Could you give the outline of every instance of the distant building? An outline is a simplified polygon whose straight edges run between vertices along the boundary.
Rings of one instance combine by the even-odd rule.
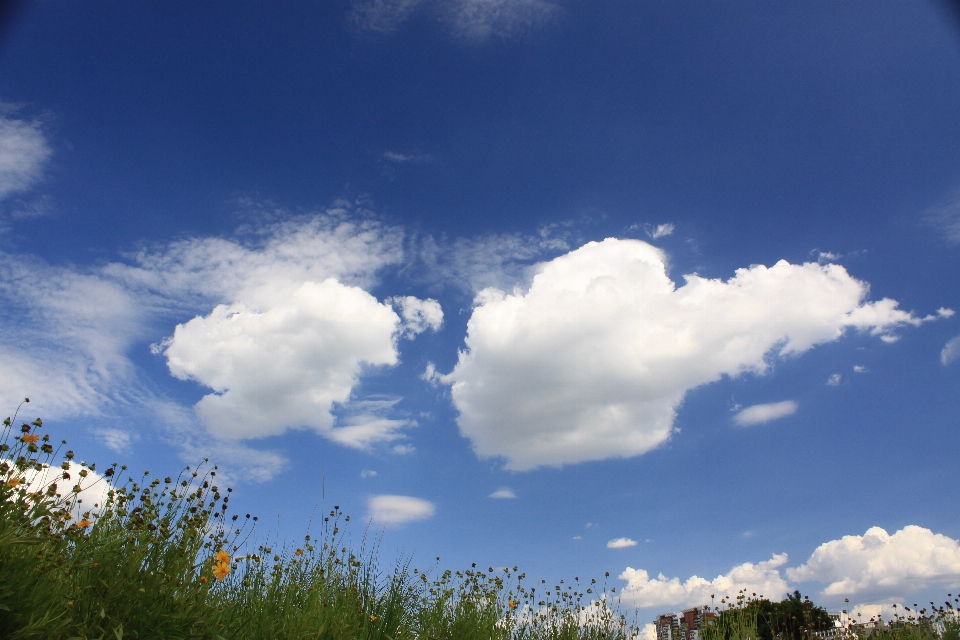
[[[705,607],[694,607],[678,613],[666,613],[658,616],[655,623],[658,640],[700,640],[702,627],[706,620],[713,619],[716,614]]]

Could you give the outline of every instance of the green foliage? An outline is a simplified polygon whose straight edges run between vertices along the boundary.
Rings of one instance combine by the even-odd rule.
[[[727,603],[726,599],[720,600],[726,607],[714,613],[712,617],[707,618],[701,631],[702,640],[758,640],[758,608],[752,605],[758,600],[748,598],[742,590],[734,602]]]
[[[324,520],[318,541],[307,535],[301,548],[277,550],[260,545],[254,553],[244,552],[256,518],[227,517],[231,489],[221,490],[216,484],[216,467],[186,468],[177,478],[152,479],[149,472],[122,480],[126,467],[111,466],[102,474],[103,504],[82,505],[80,481],[94,480],[95,464],[72,464],[73,453],[53,449],[48,435],[40,436],[41,420],[14,430],[15,417],[5,421],[0,442],[0,637],[15,639],[184,639],[235,640],[257,639],[390,640],[628,640],[638,631],[606,603],[615,590],[595,583],[525,586],[525,575],[514,570],[433,571],[435,578],[403,563],[387,573],[379,570],[375,553],[349,551],[342,530],[350,518],[335,507]]]
[[[809,599],[802,596],[798,590],[780,602],[775,602],[765,599],[754,599],[747,604],[748,608],[756,609],[758,640],[772,640],[777,637],[786,640],[802,640],[810,636],[810,632],[824,631],[834,627],[834,623],[830,618],[826,610],[813,604]]]

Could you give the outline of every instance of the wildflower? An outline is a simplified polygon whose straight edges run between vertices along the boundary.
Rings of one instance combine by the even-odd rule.
[[[294,554],[295,556],[299,556],[303,554],[303,550],[298,548],[295,552]]]
[[[8,479],[5,484],[9,487],[16,487],[21,483],[21,479],[17,477],[13,477],[9,479]]]
[[[76,524],[77,527],[84,528],[93,524],[93,521],[84,519],[86,520],[82,520]]]
[[[371,614],[370,616],[370,620],[372,621],[376,621],[377,620],[377,616]]]
[[[222,581],[231,571],[229,565],[225,562],[217,562],[213,570],[213,575],[218,581]]]
[[[33,434],[28,434],[21,437],[24,443],[34,443],[38,442],[40,438],[39,435]]]
[[[200,576],[200,581],[203,583],[208,583],[208,579],[204,576]]]
[[[512,601],[508,601],[509,608],[512,610],[517,608],[517,602],[510,600]]]
[[[227,552],[221,549],[216,553],[215,558],[216,563],[229,563],[231,558]]]

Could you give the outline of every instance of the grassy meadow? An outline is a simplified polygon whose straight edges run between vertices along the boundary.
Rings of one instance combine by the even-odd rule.
[[[349,548],[343,534],[351,518],[337,507],[325,514],[315,535],[277,549],[256,544],[256,516],[230,512],[231,489],[217,485],[217,467],[207,462],[173,476],[129,475],[126,467],[76,463],[64,440],[55,446],[40,419],[17,426],[16,416],[5,419],[0,437],[0,639],[154,639],[491,640],[627,640],[638,636],[640,628],[619,611],[615,590],[593,580],[588,583],[533,584],[515,567],[508,569],[421,570],[404,563],[381,568],[375,553]],[[724,605],[700,640],[763,640],[758,608],[742,597]],[[960,640],[949,602],[943,607],[880,631],[879,640]],[[89,504],[90,482],[96,481],[102,503]]]
[[[630,639],[638,632],[608,603],[609,592],[599,584],[530,584],[518,569],[419,570],[406,564],[382,568],[373,553],[347,548],[343,532],[351,519],[336,507],[325,515],[315,538],[307,534],[300,544],[275,549],[253,543],[257,517],[230,513],[231,489],[218,486],[216,466],[187,467],[175,476],[155,477],[146,472],[134,479],[122,465],[98,469],[95,464],[75,463],[64,441],[55,446],[39,420],[17,426],[16,417],[5,419],[0,443],[0,638],[46,640],[60,638],[109,639],[133,638],[394,640],[551,639]],[[91,471],[99,474],[104,504],[83,504],[81,496],[90,494]]]

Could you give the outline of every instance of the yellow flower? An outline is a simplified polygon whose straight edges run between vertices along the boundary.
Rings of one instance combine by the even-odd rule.
[[[298,548],[295,552],[294,554],[295,556],[299,556],[303,554],[303,550]]]
[[[222,581],[231,571],[229,565],[225,562],[217,562],[213,570],[213,575],[218,581]]]
[[[370,615],[370,619],[371,621],[375,621],[377,620],[377,616],[373,615]]]
[[[21,479],[17,477],[13,477],[6,481],[6,486],[11,487],[16,487],[21,483]]]
[[[82,520],[75,525],[82,528],[89,526],[93,524],[93,521],[89,520]]]
[[[509,608],[513,610],[514,608],[515,610],[517,606],[517,602],[513,601],[508,601]]]
[[[231,559],[228,553],[221,549],[215,555],[215,561],[218,563],[229,563]]]
[[[38,442],[40,438],[39,435],[33,434],[28,434],[21,437],[24,443],[34,443]]]

